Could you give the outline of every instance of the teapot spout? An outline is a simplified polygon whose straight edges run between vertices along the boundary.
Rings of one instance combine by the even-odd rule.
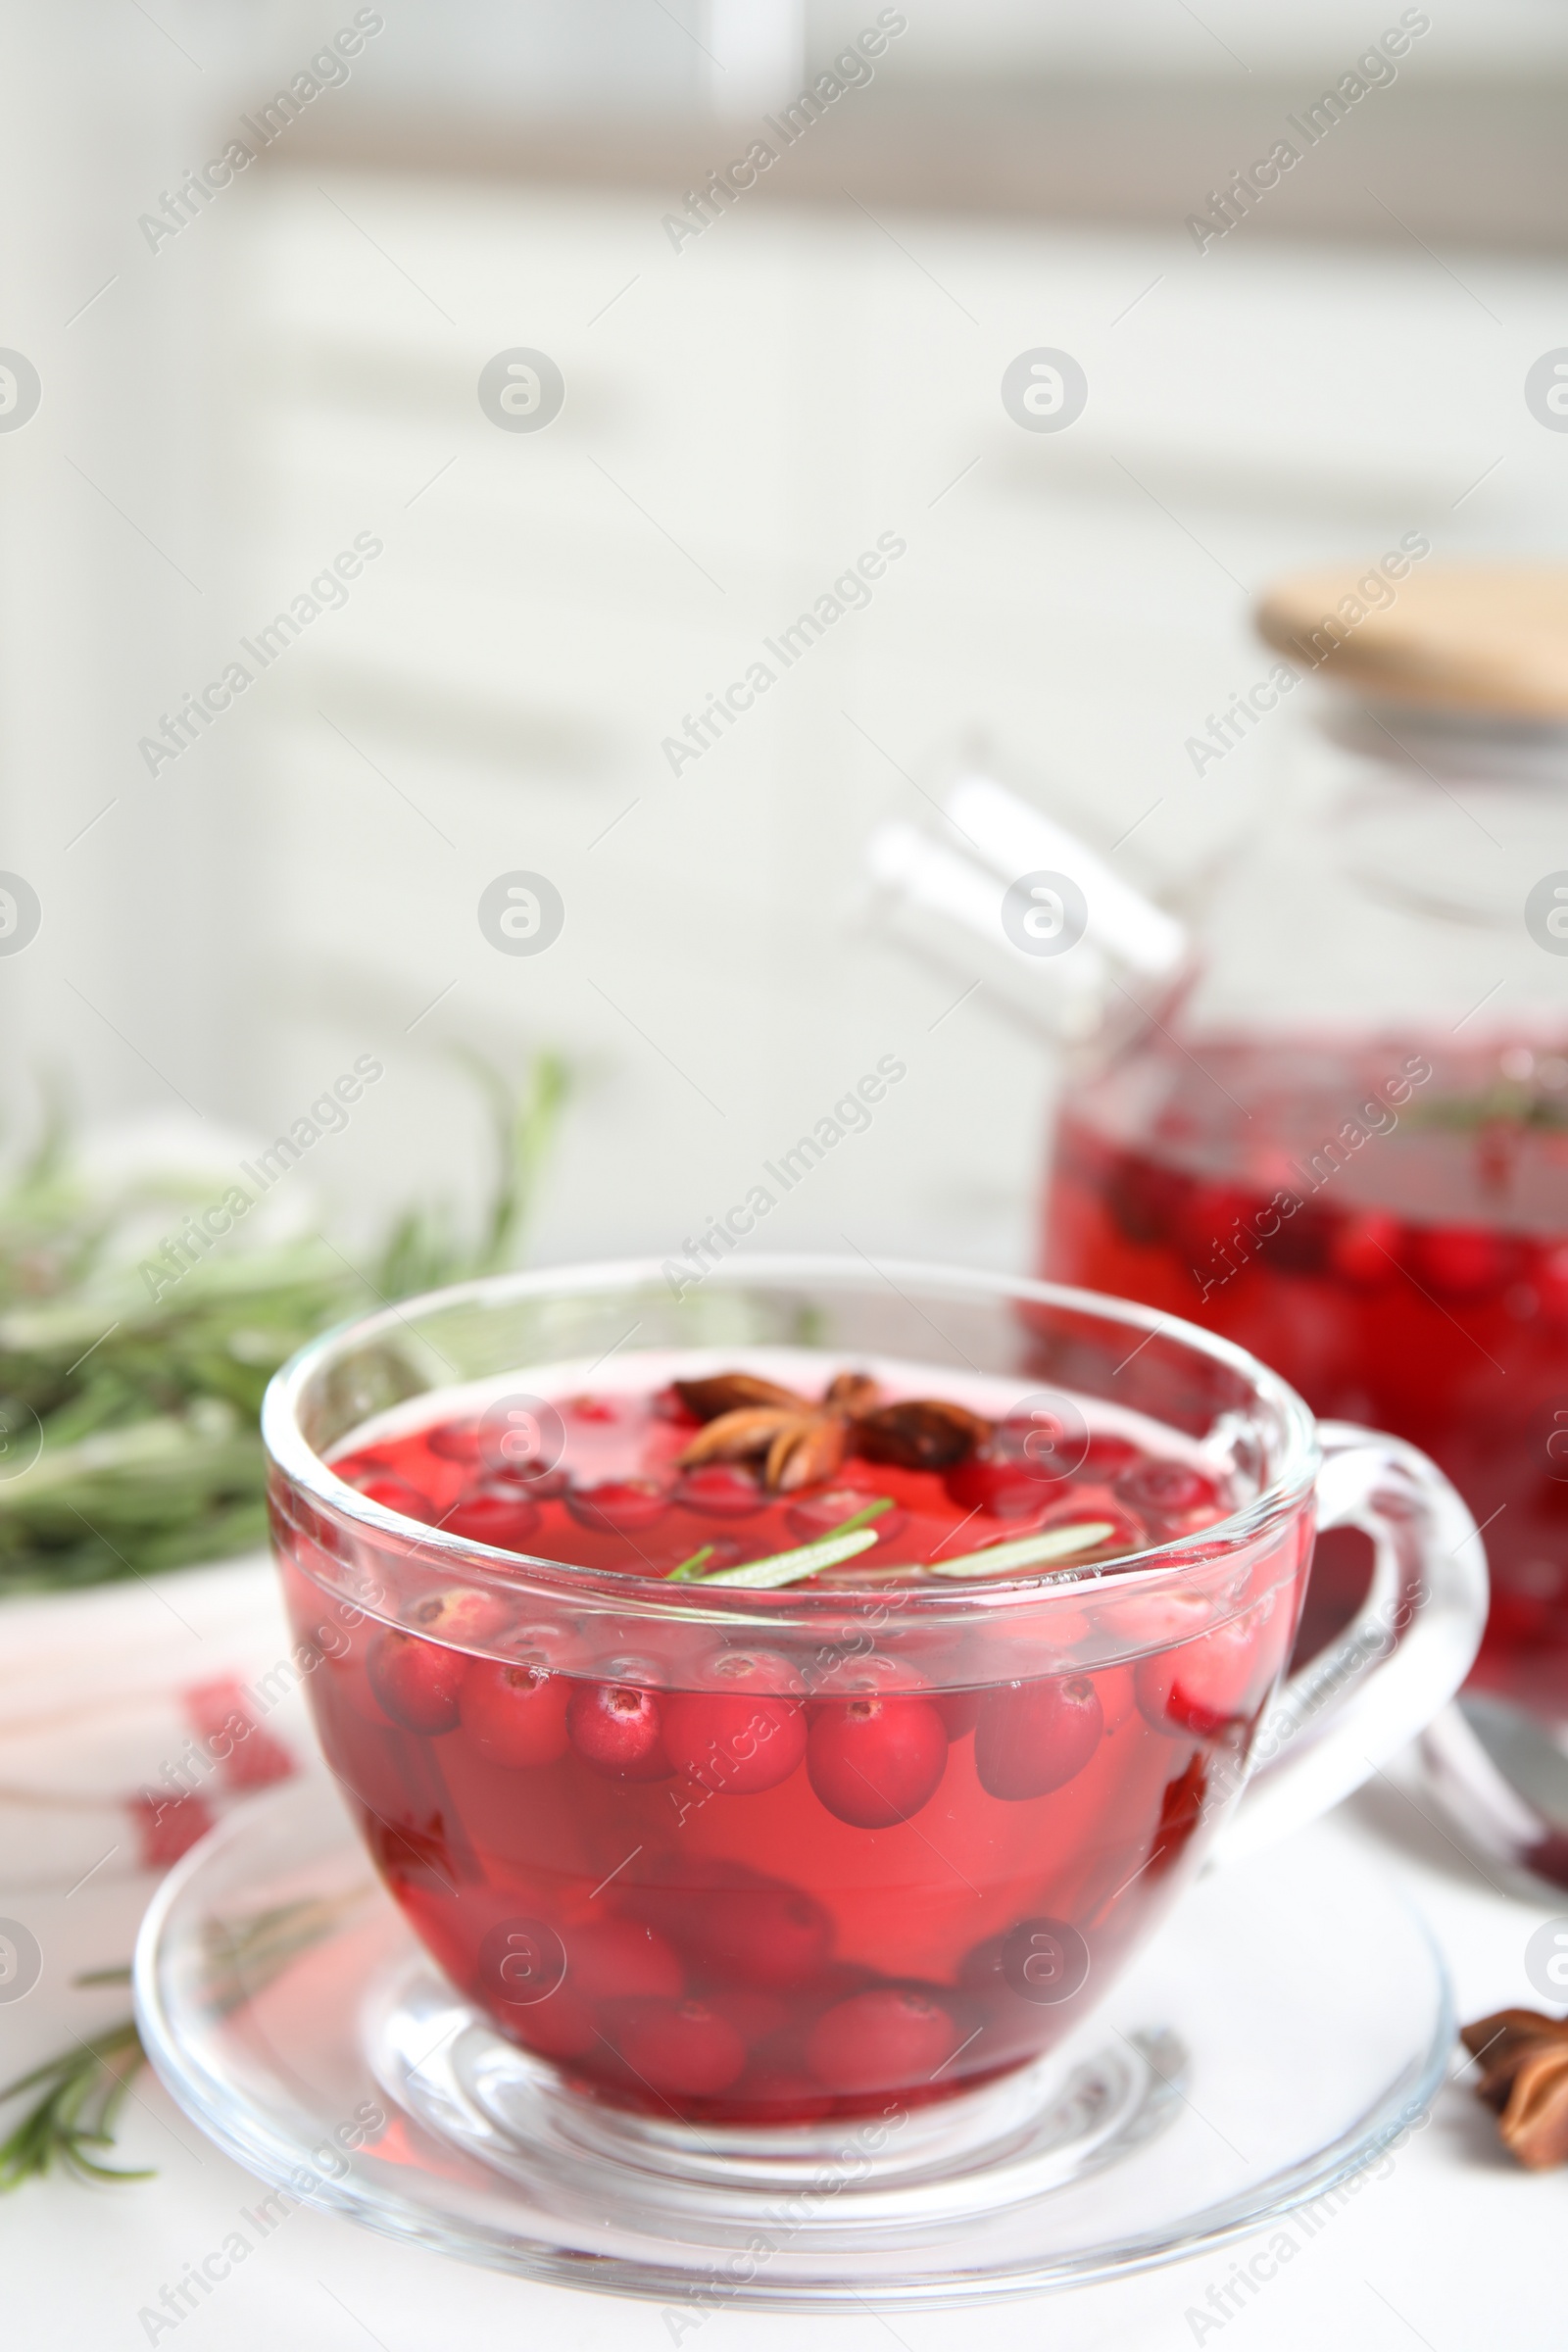
[[[865,844],[866,926],[926,965],[980,984],[979,1000],[1052,1048],[1095,1044],[1109,1051],[1164,1015],[1196,975],[1191,936],[1180,919],[1123,879],[1094,848],[986,773],[965,768],[944,792],[940,814],[921,826],[894,819],[875,828]]]

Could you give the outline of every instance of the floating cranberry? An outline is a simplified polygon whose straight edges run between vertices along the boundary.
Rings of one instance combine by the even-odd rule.
[[[565,1497],[567,1508],[580,1523],[598,1533],[636,1533],[654,1525],[666,1509],[670,1499],[669,1492],[654,1479],[632,1478],[568,1488]]]
[[[1129,1155],[1115,1163],[1104,1186],[1104,1202],[1125,1237],[1136,1244],[1149,1245],[1165,1241],[1194,1189],[1190,1178],[1170,1167]]]
[[[1417,1279],[1437,1293],[1455,1298],[1475,1298],[1500,1288],[1514,1273],[1518,1253],[1504,1235],[1483,1228],[1455,1226],[1432,1229],[1413,1236],[1407,1246],[1406,1260]]]
[[[618,2036],[620,2051],[628,2066],[656,2092],[680,2096],[712,2096],[736,2081],[745,2068],[748,2046],[733,2023],[706,2001],[690,2000],[641,2005],[622,2023]]]
[[[890,1984],[861,1992],[830,2008],[814,2025],[805,2045],[808,2068],[817,2081],[841,2094],[881,2092],[926,2084],[956,2050],[962,2038],[950,2009],[920,1990]]]
[[[1244,1267],[1257,1255],[1262,1240],[1256,1230],[1256,1219],[1267,1206],[1252,1191],[1215,1185],[1197,1188],[1179,1216],[1177,1232],[1190,1265],[1200,1277],[1213,1273],[1225,1274],[1230,1265]]]
[[[817,1697],[823,1701],[848,1699],[871,1694],[909,1695],[912,1688],[915,1695],[930,1697],[923,1677],[912,1673],[903,1660],[886,1652],[858,1652],[834,1657],[830,1651],[821,1652],[820,1671],[815,1677]]]
[[[891,1499],[858,1489],[833,1488],[794,1503],[786,1514],[789,1531],[801,1543],[817,1541],[877,1500],[886,1503]],[[867,1525],[875,1530],[880,1544],[886,1544],[901,1533],[907,1522],[907,1513],[896,1505],[882,1509]]]
[[[573,1645],[578,1629],[569,1619],[525,1616],[507,1626],[504,1639],[495,1643],[496,1650],[509,1661],[558,1670],[561,1662]]]
[[[1047,1485],[1056,1485],[1080,1471],[1090,1446],[1090,1432],[1081,1409],[1070,1397],[1058,1392],[1043,1391],[1022,1398],[995,1428],[990,1449],[998,1455],[1010,1457]]]
[[[1134,1679],[1138,1707],[1151,1724],[1163,1732],[1182,1731],[1209,1740],[1246,1721],[1258,1701],[1260,1619],[1255,1611],[1229,1620],[1197,1640],[1147,1656],[1138,1662]]]
[[[398,1726],[426,1735],[438,1735],[457,1728],[461,1690],[469,1661],[463,1648],[451,1644],[484,1642],[494,1634],[506,1616],[506,1604],[496,1596],[462,1589],[428,1594],[408,1612],[408,1628],[382,1628],[370,1641],[367,1656],[367,1677],[377,1703]]]
[[[959,1985],[990,2012],[993,2026],[1017,2033],[1021,2001],[1036,2009],[1071,1999],[1083,1986],[1091,1971],[1091,1952],[1082,1935],[1070,1921],[1038,1914],[985,1939],[966,1954],[957,1971]]]
[[[1286,1215],[1272,1197],[1254,1207],[1251,1228],[1270,1268],[1296,1274],[1320,1274],[1330,1257],[1339,1228],[1338,1220],[1324,1210],[1301,1206]],[[1272,1224],[1278,1218],[1277,1230],[1267,1234],[1259,1234],[1259,1218],[1264,1226]]]
[[[1005,1997],[1013,1991],[1004,1974],[1004,1951],[1009,1932],[1005,1930],[988,1936],[970,1948],[960,1962],[956,1974],[959,1986],[972,1997],[991,2005],[994,2001],[1004,2014],[1009,2006]]]
[[[1533,1281],[1544,1312],[1559,1323],[1568,1320],[1568,1249],[1558,1248],[1539,1253],[1531,1270]]]
[[[877,1971],[865,1964],[837,1960],[822,1968],[803,1991],[803,2002],[809,2003],[812,2015],[817,2015],[860,1992],[878,1987],[884,1981]]]
[[[395,1446],[357,1447],[337,1457],[336,1466],[339,1474],[357,1487],[366,1477],[387,1473],[397,1475],[405,1446]]]
[[[1512,1592],[1501,1587],[1494,1587],[1488,1620],[1488,1645],[1495,1642],[1534,1643],[1550,1641],[1554,1612],[1550,1598],[1526,1592]]]
[[[954,1466],[944,1477],[945,1491],[956,1506],[972,1511],[979,1510],[997,1518],[1021,1519],[1037,1515],[1059,1491],[1059,1484],[1015,1455],[987,1447]]]
[[[1208,1779],[1201,1754],[1194,1755],[1182,1772],[1166,1785],[1161,1796],[1160,1814],[1144,1873],[1149,1879],[1160,1879],[1174,1864],[1201,1823]]]
[[[489,1482],[466,1490],[440,1522],[446,1530],[465,1539],[519,1551],[537,1531],[540,1515],[536,1505],[512,1486]]]
[[[701,1668],[697,1679],[703,1688],[742,1693],[760,1691],[797,1700],[804,1695],[805,1684],[799,1667],[783,1653],[758,1648],[733,1647],[717,1652]]]
[[[1103,1727],[1102,1707],[1094,1683],[1084,1676],[1066,1676],[1015,1682],[993,1690],[985,1697],[976,1729],[974,1755],[977,1775],[988,1794],[1010,1802],[1037,1797],[1067,1785],[1089,1762],[1100,1742]]]
[[[527,2005],[491,2002],[503,2019],[510,2034],[527,2047],[550,2059],[583,2059],[604,2051],[592,2004],[568,1984],[564,1984],[546,2000]]]
[[[406,1625],[432,1640],[472,1646],[489,1642],[506,1622],[513,1606],[502,1594],[467,1586],[449,1588],[425,1594],[405,1611]]]
[[[767,1499],[754,1475],[739,1465],[712,1462],[685,1473],[675,1490],[674,1500],[690,1511],[718,1518],[738,1518],[753,1514],[763,1508]]]
[[[1402,1235],[1399,1219],[1386,1212],[1372,1212],[1341,1219],[1335,1224],[1327,1250],[1328,1267],[1337,1279],[1358,1290],[1380,1288],[1392,1280],[1398,1271]]]
[[[374,1470],[355,1481],[361,1494],[386,1510],[425,1524],[433,1523],[439,1516],[438,1507],[422,1493],[406,1480],[393,1474]]]
[[[1147,1655],[1169,1652],[1178,1645],[1196,1641],[1210,1630],[1214,1622],[1210,1601],[1200,1592],[1173,1582],[1136,1607],[1130,1605],[1122,1623],[1118,1645]]]
[[[979,1690],[933,1692],[932,1700],[941,1715],[950,1742],[965,1736],[976,1727],[986,1693]]]
[[[429,1449],[443,1459],[466,1465],[478,1460],[481,1448],[481,1430],[478,1422],[453,1422],[435,1426],[424,1433],[424,1442]]]
[[[791,1989],[810,1980],[820,1970],[831,1947],[834,1923],[822,1904],[805,1890],[785,1884],[766,1883],[755,1887],[737,1887],[693,1898],[692,1919],[703,1944],[704,1965],[742,1984],[762,1989]]]
[[[685,1973],[674,1947],[656,1929],[640,1921],[612,1916],[587,1926],[562,1932],[566,1950],[568,1983],[587,1998],[678,1998],[685,1989]]]
[[[565,1752],[568,1743],[566,1726],[569,1686],[564,1678],[533,1663],[505,1664],[476,1660],[471,1661],[461,1688],[460,1708],[462,1727],[487,1761],[512,1768],[533,1767],[555,1761]]]
[[[648,1400],[648,1410],[652,1419],[694,1428],[699,1426],[697,1417],[687,1406],[672,1383],[651,1395]]]
[[[1146,1457],[1116,1478],[1114,1494],[1136,1510],[1169,1516],[1217,1507],[1219,1498],[1214,1483],[1190,1466],[1177,1461]]]
[[[675,1695],[663,1702],[664,1748],[675,1770],[713,1793],[756,1794],[778,1785],[795,1771],[807,1751],[807,1721],[800,1699],[777,1692],[777,1682],[790,1672],[783,1661],[738,1651],[720,1661],[731,1688],[718,1691]]]
[[[331,1679],[329,1688],[346,1698],[351,1708],[363,1721],[382,1730],[397,1728],[378,1700],[368,1678],[368,1653],[382,1629],[373,1629],[354,1637],[348,1649],[326,1659],[326,1670]]]
[[[776,1993],[746,1987],[733,1987],[704,1994],[709,2006],[729,2023],[748,2045],[755,2047],[785,2030],[790,2023],[791,2009]]]
[[[537,1503],[564,1495],[570,1484],[569,1473],[563,1468],[551,1466],[540,1457],[530,1456],[518,1460],[501,1459],[487,1466],[485,1481],[486,1489],[510,1493],[526,1500]]]
[[[1139,1449],[1131,1441],[1108,1433],[1092,1433],[1087,1449],[1075,1475],[1084,1480],[1111,1480],[1139,1457]]]
[[[637,1782],[669,1778],[671,1767],[662,1742],[661,1702],[653,1691],[626,1684],[578,1683],[568,1701],[565,1723],[571,1747],[586,1764],[609,1779]]]
[[[453,1892],[454,1883],[462,1874],[439,1813],[427,1817],[424,1826],[407,1817],[398,1825],[364,1807],[361,1799],[361,1831],[376,1867],[407,1908],[412,1897],[416,1915],[435,1913],[434,1925],[446,1917],[438,1895]]]
[[[881,1829],[906,1821],[927,1803],[940,1785],[947,1762],[948,1739],[940,1711],[925,1698],[868,1693],[840,1701],[820,1702],[814,1709],[808,1742],[808,1769],[812,1788],[824,1807],[842,1821],[862,1829]]]
[[[368,1658],[368,1678],[373,1694],[386,1715],[401,1728],[427,1735],[438,1735],[456,1728],[459,1721],[461,1687],[469,1661],[465,1653],[400,1631],[385,1628],[372,1640]]]
[[[828,1964],[834,1923],[822,1904],[803,1889],[733,1863],[696,1863],[683,1872],[671,1867],[658,1883],[640,1886],[624,1900],[675,1942],[707,1984],[784,1992],[816,1984]]]
[[[618,1400],[604,1396],[583,1394],[564,1400],[561,1409],[577,1419],[592,1424],[614,1424],[621,1416],[621,1408]]]

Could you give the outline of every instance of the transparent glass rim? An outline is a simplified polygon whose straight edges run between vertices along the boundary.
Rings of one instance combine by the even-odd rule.
[[[760,1610],[776,1623],[781,1608],[794,1623],[842,1612],[848,1595],[837,1588],[717,1592],[699,1583],[673,1588],[663,1582],[501,1548],[401,1516],[342,1480],[306,1438],[301,1420],[302,1399],[322,1368],[348,1350],[408,1332],[424,1312],[573,1294],[592,1296],[653,1287],[663,1280],[663,1260],[643,1258],[493,1274],[426,1293],[330,1328],[301,1348],[272,1377],[264,1399],[260,1427],[273,1468],[314,1503],[372,1536],[415,1544],[422,1559],[460,1574],[565,1581],[581,1600],[613,1605],[628,1615],[732,1617],[756,1626]],[[744,1261],[717,1264],[705,1275],[704,1287],[739,1290],[830,1283],[867,1291],[890,1283],[1085,1314],[1144,1336],[1170,1340],[1240,1377],[1277,1414],[1284,1437],[1281,1459],[1270,1482],[1240,1508],[1193,1536],[1180,1536],[1100,1564],[1095,1578],[1137,1576],[1145,1592],[1151,1579],[1178,1578],[1200,1546],[1204,1559],[1236,1551],[1298,1509],[1315,1482],[1321,1459],[1314,1415],[1294,1389],[1248,1350],[1182,1318],[1126,1299],[1031,1278],[901,1258],[868,1263],[832,1253],[751,1253]],[[1061,1571],[1021,1571],[1018,1576],[934,1590],[889,1576],[885,1591],[928,1613],[962,1617],[1008,1602],[1038,1605],[1052,1587],[1066,1598],[1081,1580]]]

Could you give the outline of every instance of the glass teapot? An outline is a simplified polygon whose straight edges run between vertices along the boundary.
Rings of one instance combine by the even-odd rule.
[[[1224,1333],[1279,1369],[1321,1414],[1392,1429],[1424,1448],[1457,1484],[1485,1531],[1494,1600],[1476,1681],[1568,1723],[1568,571],[1441,566],[1405,555],[1357,575],[1315,573],[1282,580],[1262,599],[1258,627],[1282,660],[1270,675],[1278,707],[1235,706],[1212,739],[1267,725],[1277,753],[1267,808],[1178,922],[1131,890],[1101,860],[985,778],[963,777],[948,795],[945,840],[886,826],[871,844],[871,866],[894,929],[959,964],[957,946],[1066,1051],[1038,1269],[1051,1278],[1148,1302]]]

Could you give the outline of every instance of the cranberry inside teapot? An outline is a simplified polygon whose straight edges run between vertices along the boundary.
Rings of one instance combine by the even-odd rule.
[[[1043,1270],[1054,1279],[1126,1297],[1215,1329],[1270,1363],[1323,1415],[1389,1430],[1414,1443],[1449,1475],[1483,1527],[1494,1598],[1474,1680],[1568,1722],[1568,1414],[1561,1369],[1568,1341],[1568,1054],[1533,1042],[1410,1035],[1385,1041],[1303,1035],[1264,1042],[1234,1036],[1190,1041],[1202,1068],[1155,1035],[1135,1055],[1076,1088],[1058,1133],[1046,1212]],[[1117,1496],[1146,1511],[1186,1473],[1160,1464],[1116,1478]]]

